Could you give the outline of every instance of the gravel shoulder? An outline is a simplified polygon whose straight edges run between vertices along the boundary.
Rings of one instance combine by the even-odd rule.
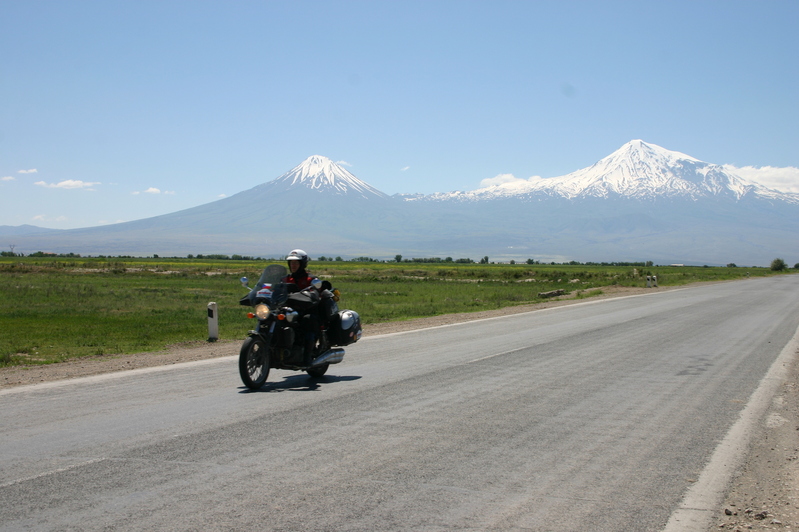
[[[751,444],[745,464],[734,480],[728,491],[727,497],[712,527],[713,530],[733,530],[772,529],[799,530],[799,365],[794,356],[787,380],[782,385]],[[222,340],[212,343],[201,341],[175,345],[163,351],[118,355],[87,357],[51,365],[0,368],[0,389],[155,366],[160,366],[237,355],[243,336],[234,340]],[[603,287],[601,295],[585,299],[554,299],[541,303],[466,314],[455,314],[395,322],[368,325],[364,327],[364,336],[400,332],[543,309],[589,301],[692,287],[703,283],[699,283],[685,287],[662,287],[655,289],[620,287]]]

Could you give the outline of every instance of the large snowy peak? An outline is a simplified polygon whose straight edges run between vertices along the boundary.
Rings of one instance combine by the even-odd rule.
[[[739,178],[726,173],[718,166],[709,164],[684,154],[638,140],[633,140],[591,166],[564,176],[535,182],[533,190],[550,190],[567,198],[582,197],[594,197],[607,198],[617,196],[639,199],[651,199],[657,197],[687,197],[693,199],[710,196],[729,195],[739,199],[752,190],[753,186],[745,183]]]
[[[545,178],[518,179],[472,191],[433,195],[424,199],[469,201],[505,198],[530,199],[548,197],[572,199],[601,198],[605,199],[622,198],[639,200],[668,199],[683,199],[696,200],[708,198],[719,199],[725,198],[738,201],[745,197],[785,201],[789,203],[799,204],[799,195],[782,193],[748,181],[726,170],[722,166],[704,162],[688,155],[639,140],[632,140],[614,152],[589,167],[559,177]]]
[[[325,156],[313,155],[288,172],[266,184],[275,187],[285,189],[309,188],[317,191],[339,195],[358,195],[366,198],[377,197],[384,198],[388,196],[359,179],[340,165]]]

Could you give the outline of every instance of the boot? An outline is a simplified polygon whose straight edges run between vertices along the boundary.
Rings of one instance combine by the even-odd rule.
[[[329,343],[327,339],[327,335],[324,329],[320,331],[319,338],[319,344],[316,349],[315,356],[317,357],[323,354],[330,348]]]
[[[304,351],[304,366],[310,366],[315,355],[314,351],[315,347],[315,340],[307,340]]]

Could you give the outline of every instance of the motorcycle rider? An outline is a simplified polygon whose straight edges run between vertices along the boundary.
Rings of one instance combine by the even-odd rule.
[[[294,249],[287,256],[287,261],[290,273],[281,280],[281,282],[297,286],[298,292],[310,288],[310,296],[318,302],[319,298],[319,290],[311,284],[317,278],[309,274],[306,270],[307,265],[310,259],[307,253],[301,249]],[[304,365],[309,366],[317,353],[315,353],[317,334],[319,330],[319,324],[318,309],[314,308],[301,317],[301,328],[304,334]]]
[[[286,260],[289,268],[290,274],[283,278],[282,282],[296,285],[299,290],[303,290],[311,286],[311,282],[316,278],[312,276],[305,270],[310,259],[307,253],[301,249],[293,249],[288,255]]]

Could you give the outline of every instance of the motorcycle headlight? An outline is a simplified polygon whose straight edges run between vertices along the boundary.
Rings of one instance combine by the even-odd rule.
[[[259,304],[254,307],[256,317],[261,320],[265,320],[269,316],[270,312],[269,307],[264,304]]]

